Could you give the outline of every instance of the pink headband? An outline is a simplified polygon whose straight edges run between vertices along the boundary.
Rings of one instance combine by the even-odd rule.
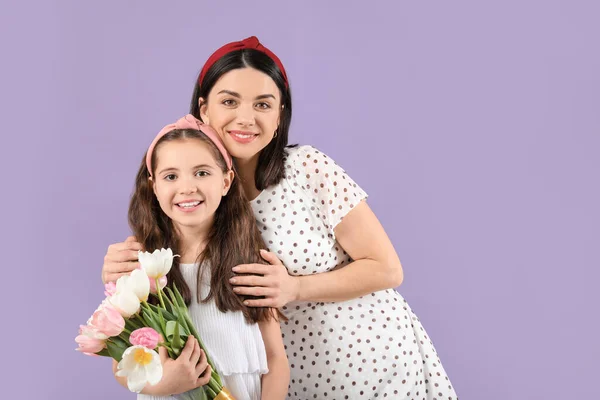
[[[170,124],[164,127],[157,135],[154,139],[149,148],[146,155],[146,165],[151,177],[152,175],[152,170],[151,166],[152,154],[156,145],[161,138],[172,130],[179,129],[191,129],[198,130],[205,134],[215,145],[223,156],[229,170],[232,170],[232,160],[222,143],[217,133],[208,125],[203,123],[192,115],[188,114],[177,121],[173,124]]]

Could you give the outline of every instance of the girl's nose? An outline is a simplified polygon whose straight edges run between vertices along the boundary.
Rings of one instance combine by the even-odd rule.
[[[183,184],[180,188],[180,193],[183,194],[191,194],[197,192],[197,186],[190,183],[185,183],[187,184]]]

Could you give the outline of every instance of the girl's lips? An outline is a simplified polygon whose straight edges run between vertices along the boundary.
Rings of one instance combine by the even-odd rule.
[[[185,201],[175,204],[178,209],[183,212],[189,213],[194,211],[198,209],[203,203],[203,201],[199,201],[197,200],[195,201]]]

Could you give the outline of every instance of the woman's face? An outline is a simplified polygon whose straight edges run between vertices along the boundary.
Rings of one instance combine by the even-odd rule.
[[[279,124],[281,108],[281,97],[280,92],[274,81],[264,73],[252,68],[243,68],[229,71],[219,78],[211,90],[207,99],[200,98],[200,115],[204,123],[211,125],[221,137],[227,150],[234,158],[242,160],[250,160],[257,156],[271,141]]]

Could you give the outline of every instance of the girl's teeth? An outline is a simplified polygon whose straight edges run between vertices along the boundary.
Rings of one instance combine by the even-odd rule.
[[[200,203],[198,202],[194,202],[190,203],[179,203],[179,206],[182,207],[188,208],[197,206]]]

